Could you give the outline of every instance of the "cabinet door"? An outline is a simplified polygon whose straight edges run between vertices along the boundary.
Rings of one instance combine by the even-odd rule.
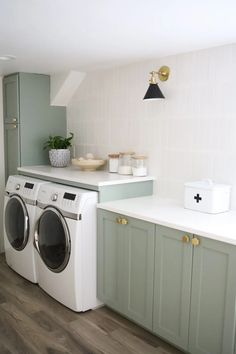
[[[60,135],[65,136],[66,132],[66,116],[65,107],[58,107],[50,106],[50,77],[46,75],[27,73],[19,73],[20,111],[20,117],[22,129],[21,132],[21,162],[23,166],[47,164],[49,163],[48,156],[48,151],[43,150],[44,143],[48,138],[49,135]]]
[[[155,225],[147,222],[131,218],[126,218],[128,222],[128,225],[120,225],[121,228],[128,226],[128,235],[126,235],[125,244],[125,249],[124,276],[123,281],[127,281],[123,286],[125,290],[125,307],[124,312],[126,316],[132,319],[136,322],[147,328],[152,329],[153,292],[154,262],[154,245]]]
[[[18,76],[19,75],[15,74],[4,78],[3,82],[3,86],[4,108],[4,122],[7,123],[12,123],[14,124],[19,123],[19,93],[18,80]]]
[[[6,179],[7,179],[9,175],[17,174],[17,167],[20,166],[20,155],[19,136],[19,132],[20,126],[16,124],[5,124],[4,127],[4,135],[5,157],[5,173]]]
[[[190,240],[190,235],[180,231],[161,226],[157,226],[156,230],[155,261],[154,299],[153,330],[155,333],[182,348],[187,350],[188,344],[188,332],[189,322],[190,300],[191,279],[192,261],[192,247],[191,242],[182,242]]]
[[[27,166],[32,165],[46,164],[49,162],[48,157],[48,152],[43,150],[43,146],[49,135],[60,135],[64,136],[66,133],[66,112],[65,107],[54,107],[50,106],[50,77],[46,75],[26,73],[20,73],[4,77],[3,81],[4,111],[4,120],[5,124],[19,124],[20,122],[21,127],[19,143],[19,147],[14,153],[15,155],[20,154],[20,161],[19,165]],[[14,161],[8,160],[5,164],[12,165]]]
[[[116,223],[116,214],[101,210],[98,210],[98,246],[97,244],[98,252],[98,298],[106,304],[116,310],[122,313],[124,306],[123,304],[124,300],[124,290],[122,287],[124,283],[123,278],[125,275],[123,270],[124,260],[124,251],[125,247],[124,242],[126,237],[124,228]]]
[[[135,219],[122,216],[118,214],[102,210],[98,210],[98,298],[106,304],[121,313],[148,328],[152,329],[153,286],[154,260],[154,235],[155,225]],[[119,220],[122,220],[128,223],[122,224]]]
[[[190,342],[189,351],[194,354],[233,354],[234,350],[235,324],[235,309],[236,279],[235,275],[236,263],[236,248],[235,246],[212,240],[198,237],[200,240],[200,245],[194,248],[192,284],[191,304],[190,327]]]

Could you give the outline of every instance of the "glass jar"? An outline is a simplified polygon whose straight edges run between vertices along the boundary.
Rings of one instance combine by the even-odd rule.
[[[132,152],[121,152],[119,155],[119,162],[118,173],[124,175],[132,175],[132,156],[136,153]]]
[[[133,176],[146,176],[147,174],[147,156],[140,155],[136,155],[132,157],[132,170]]]
[[[109,163],[108,166],[110,174],[111,173],[116,173],[118,172],[119,158],[119,154],[110,154],[108,155],[109,159]]]

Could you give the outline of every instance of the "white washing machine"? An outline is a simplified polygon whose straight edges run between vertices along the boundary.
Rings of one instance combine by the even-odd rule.
[[[38,282],[40,287],[55,299],[69,308],[77,312],[84,311],[97,307],[100,303],[97,299],[96,294],[96,271],[97,267],[96,256],[96,207],[98,196],[97,192],[89,191],[77,188],[50,183],[41,187],[38,194],[37,209],[38,220],[36,225],[34,245],[37,251],[36,260],[38,272]]]
[[[11,268],[19,274],[33,283],[37,283],[37,277],[35,263],[35,251],[33,245],[36,211],[36,203],[39,187],[47,182],[27,177],[15,175],[17,176],[9,176],[5,190],[4,209],[4,242],[6,261]]]

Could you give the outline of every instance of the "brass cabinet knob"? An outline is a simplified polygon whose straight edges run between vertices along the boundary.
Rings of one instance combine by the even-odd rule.
[[[182,238],[182,242],[187,243],[191,242],[190,241],[190,237],[188,235],[184,235]]]
[[[120,223],[121,218],[117,217],[116,219],[116,223],[120,224],[121,222]]]
[[[17,122],[17,119],[16,118],[12,118],[12,122]]]
[[[200,244],[200,240],[198,239],[199,238],[193,237],[191,241],[192,245],[194,246],[198,246]]]
[[[121,221],[122,225],[127,225],[128,224],[128,220],[124,218],[122,218],[122,223]]]
[[[116,217],[116,222],[119,224],[123,225],[127,225],[128,224],[128,220],[127,219],[118,217],[117,219]]]

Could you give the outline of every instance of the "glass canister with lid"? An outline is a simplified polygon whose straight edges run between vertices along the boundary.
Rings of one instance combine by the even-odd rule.
[[[119,158],[119,154],[117,153],[112,153],[108,155],[109,159],[109,172],[112,173],[116,173],[118,172]]]
[[[133,176],[138,176],[142,177],[143,176],[147,176],[147,156],[141,155],[134,155],[136,156],[132,156],[132,170]]]
[[[132,156],[136,153],[132,152],[120,152],[119,155],[119,162],[118,173],[124,175],[132,175]]]

